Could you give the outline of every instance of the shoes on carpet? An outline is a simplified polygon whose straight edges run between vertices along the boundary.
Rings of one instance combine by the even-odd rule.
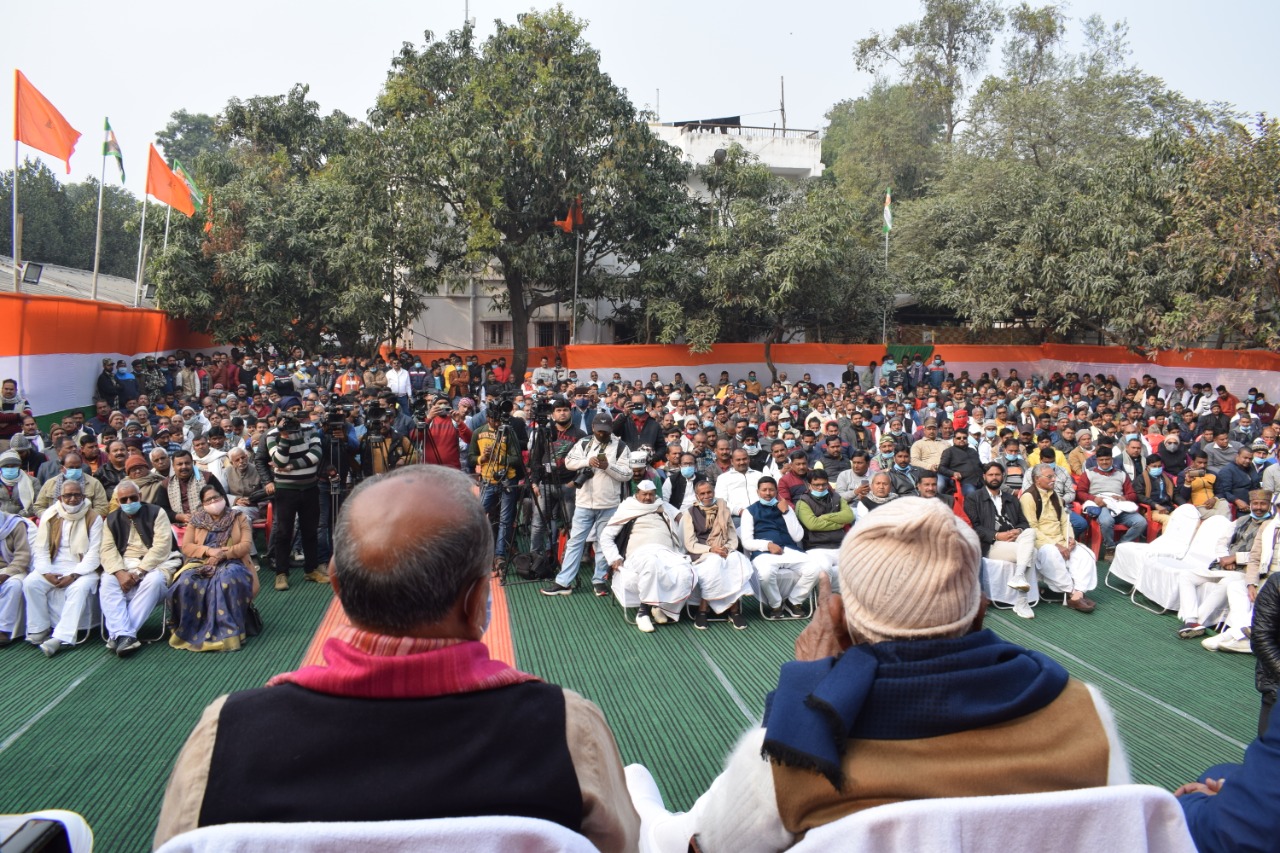
[[[1205,637],[1200,641],[1203,648],[1210,651],[1217,651],[1220,644],[1230,638],[1226,632],[1210,636]]]
[[[598,597],[605,597],[609,595],[609,588],[605,583],[597,581],[598,582],[593,582],[593,592]]]
[[[59,640],[55,638],[50,638],[41,643],[39,647],[46,657],[50,658],[57,654],[62,648],[64,644]]]
[[[304,580],[322,584],[330,584],[330,577],[328,573],[319,569],[316,569],[304,574]]]
[[[572,594],[573,591],[571,587],[562,586],[556,582],[552,582],[541,589],[540,593],[546,596],[566,596]]]
[[[745,616],[739,608],[730,613],[729,620],[733,628],[740,630],[747,628]]]
[[[657,606],[653,606],[651,609],[651,616],[655,624],[659,625],[668,623],[671,621],[667,614],[661,610],[661,608]]]
[[[136,637],[125,635],[117,638],[116,656],[123,658],[131,655],[143,645]]]
[[[1025,599],[1021,599],[1015,603],[1012,611],[1014,615],[1024,619],[1031,619],[1035,617],[1035,613],[1033,609]]]
[[[45,630],[39,632],[27,634],[27,641],[33,645],[40,646],[50,638],[51,630]]]
[[[1017,591],[1026,592],[1030,590],[1030,585],[1026,577],[1026,568],[1017,572],[1010,578],[1008,585],[1009,587]]]
[[[0,648],[9,645],[12,641],[12,634],[5,632],[0,632]]]
[[[1190,639],[1202,636],[1206,633],[1206,629],[1201,623],[1195,622],[1188,622],[1178,629],[1177,634],[1180,639]]]
[[[289,590],[289,583],[287,574],[283,573],[277,573],[274,582],[274,589],[278,591]]]
[[[1096,603],[1084,595],[1077,599],[1068,598],[1066,605],[1069,609],[1072,609],[1082,613],[1090,613],[1094,611],[1096,607]]]
[[[110,652],[114,653],[117,648],[119,637],[111,637],[106,642],[106,649]]]
[[[708,626],[708,616],[707,611],[700,610],[696,612],[693,623],[696,630],[706,630]]]
[[[653,622],[649,615],[644,613],[638,613],[636,619],[636,624],[639,630],[644,633],[653,633],[655,629]]]
[[[1216,651],[1239,653],[1244,654],[1252,654],[1251,643],[1249,638],[1243,637],[1231,637],[1217,643]]]
[[[786,618],[803,618],[803,609],[801,605],[788,601],[784,601],[781,606],[781,615]]]

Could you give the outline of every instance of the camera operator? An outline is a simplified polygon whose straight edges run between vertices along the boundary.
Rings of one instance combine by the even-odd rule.
[[[275,590],[287,590],[291,547],[294,536],[295,516],[300,523],[304,560],[304,578],[313,582],[329,583],[328,574],[319,568],[317,539],[320,513],[318,475],[323,450],[320,432],[309,424],[305,428],[298,422],[302,403],[295,397],[282,398],[280,407],[285,414],[276,427],[268,431],[265,440],[260,447],[256,462],[265,485],[264,490],[274,498],[274,529],[272,533],[273,560],[276,573]]]
[[[354,416],[354,409],[344,404],[329,411],[322,438],[322,453],[318,480],[320,513],[318,528],[318,540],[319,564],[326,567],[333,553],[332,529],[345,496],[360,478],[355,456],[360,444],[354,437],[351,420]]]
[[[488,423],[475,433],[467,451],[468,468],[479,475],[481,486],[481,501],[486,513],[492,516],[496,503],[499,513],[498,528],[495,538],[494,571],[504,569],[514,519],[518,485],[523,469],[521,448],[509,423],[503,423],[503,414],[498,407],[488,407]]]
[[[369,411],[368,428],[360,443],[360,457],[362,474],[367,477],[381,474],[407,463],[412,453],[412,444],[406,436],[401,436],[386,419],[392,412],[381,405],[376,404]]]
[[[587,436],[585,432],[573,426],[572,408],[567,398],[559,397],[552,402],[551,424],[535,433],[530,453],[530,482],[533,493],[542,510],[533,512],[530,551],[536,554],[547,549],[547,530],[551,529],[551,541],[555,541],[562,526],[571,521],[575,507],[574,481],[576,473],[565,466],[567,456],[573,445]]]
[[[423,438],[423,463],[443,465],[461,470],[461,452],[460,443],[463,439],[458,426],[451,416],[451,406],[444,397],[430,392],[427,396],[427,410],[425,420],[425,434]],[[471,436],[467,435],[466,440],[470,440]]]
[[[571,530],[560,571],[554,581],[540,591],[549,596],[570,594],[589,535],[599,543],[599,534],[614,514],[622,498],[624,486],[631,478],[627,445],[613,437],[613,418],[601,411],[592,423],[593,435],[575,443],[565,459],[565,468],[576,473],[576,501]],[[608,567],[601,550],[597,548],[592,590],[598,596],[609,595],[605,580]]]

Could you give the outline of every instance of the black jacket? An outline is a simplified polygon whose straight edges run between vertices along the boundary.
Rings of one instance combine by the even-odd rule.
[[[978,486],[982,484],[982,464],[977,450],[968,446],[958,447],[953,444],[942,452],[938,468],[938,474],[950,478],[958,476],[965,485]]]
[[[1263,695],[1263,701],[1274,705],[1277,700],[1277,690],[1280,683],[1280,579],[1271,578],[1261,586],[1256,595],[1251,633],[1251,647],[1257,659],[1255,680],[1257,688]]]
[[[1001,513],[997,513],[996,506],[986,486],[978,489],[965,498],[965,511],[980,541],[984,556],[988,553],[997,533],[1019,528],[1026,529],[1029,525],[1022,511],[1018,498],[1011,490],[1001,489],[1002,502]]]

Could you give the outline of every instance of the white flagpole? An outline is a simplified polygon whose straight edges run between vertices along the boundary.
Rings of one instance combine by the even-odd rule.
[[[96,300],[98,295],[98,284],[103,217],[103,198],[105,181],[107,132],[104,124],[104,140],[101,176],[99,188],[93,274],[91,290],[91,299]]]
[[[147,209],[147,200],[145,190],[144,191],[142,202],[142,214],[140,232],[140,238],[138,254],[134,307],[139,307],[141,299],[143,271],[143,242],[145,238],[145,224]]]
[[[169,233],[170,221],[172,207],[167,207],[163,246],[163,250],[167,250],[167,245]]]
[[[21,273],[19,268],[20,260],[18,213],[19,154],[19,142],[15,138],[14,147],[15,153],[14,162],[12,201],[12,247],[14,270],[14,292],[20,292]]]

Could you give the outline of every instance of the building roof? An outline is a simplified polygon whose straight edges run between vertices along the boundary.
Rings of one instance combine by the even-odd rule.
[[[20,293],[57,296],[87,299],[91,298],[93,271],[78,269],[43,263],[43,270],[38,284],[21,283]],[[99,301],[133,305],[135,293],[135,282],[131,279],[99,273],[97,297]],[[12,292],[13,270],[12,257],[0,256],[0,292]],[[155,307],[154,299],[143,299],[143,307]]]

